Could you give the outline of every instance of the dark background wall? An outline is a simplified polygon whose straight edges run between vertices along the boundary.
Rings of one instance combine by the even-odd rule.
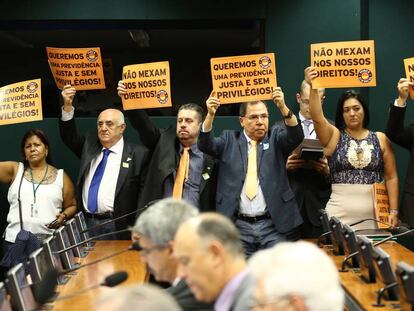
[[[202,24],[213,29],[209,32],[199,31],[204,35],[202,43],[184,48],[158,49],[152,58],[176,59],[185,75],[176,80],[173,100],[178,102],[191,101],[202,103],[207,95],[210,87],[208,77],[197,75],[198,67],[189,63],[201,59],[207,63],[209,56],[222,56],[217,51],[225,51],[226,55],[245,54],[248,49],[220,49],[220,42],[215,42],[214,29],[215,22],[234,24],[239,21],[256,21],[262,36],[257,50],[276,54],[278,84],[284,89],[287,104],[296,109],[295,95],[303,77],[303,70],[310,62],[310,43],[367,39],[375,40],[377,68],[377,87],[361,90],[368,100],[371,110],[371,129],[384,130],[387,114],[387,105],[396,95],[396,82],[404,73],[402,59],[414,56],[414,47],[410,27],[414,3],[409,0],[312,0],[293,0],[224,1],[220,0],[202,1],[142,1],[133,0],[103,1],[22,1],[3,1],[0,16],[0,30],[12,31],[17,28],[49,30],[61,22],[61,28],[70,28],[64,35],[71,36],[70,29],[89,27],[109,27],[127,22],[138,22],[149,27],[153,25],[194,25],[194,34]],[[27,128],[36,127],[44,129],[50,137],[55,165],[66,169],[75,181],[78,161],[62,143],[58,135],[56,118],[48,118],[43,121],[29,124],[10,125],[0,127],[2,146],[0,160],[20,160],[20,139]],[[45,55],[38,51],[29,58],[29,64],[21,65],[15,60],[24,58],[24,51],[16,55],[11,51],[0,49],[0,85],[41,76],[48,88],[54,88],[48,69],[44,69]],[[145,53],[132,55],[117,51],[115,59],[117,68],[152,56]],[[325,106],[327,116],[333,118],[337,96],[344,90],[327,90]],[[223,128],[238,128],[237,117],[223,117],[218,120],[216,134]],[[406,152],[396,148],[400,178],[403,179],[408,157]],[[92,129],[95,125],[95,118],[81,118],[79,122],[81,130]],[[44,100],[44,105],[54,105],[57,112],[59,93],[57,89],[55,94]],[[174,117],[154,118],[158,125],[174,124]],[[2,194],[0,203],[3,211],[7,210],[6,196]],[[97,101],[117,100],[113,93],[110,97],[101,96]],[[127,135],[131,140],[138,140],[136,133],[130,129]],[[273,122],[280,118],[275,109],[271,108]],[[413,109],[409,109],[408,118],[414,117]],[[75,47],[77,37],[73,36],[71,39]],[[202,81],[199,89],[196,85],[198,80]],[[99,24],[89,24],[96,20]]]

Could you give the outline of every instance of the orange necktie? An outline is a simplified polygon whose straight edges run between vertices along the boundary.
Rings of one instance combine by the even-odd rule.
[[[188,179],[189,169],[189,151],[190,147],[184,147],[182,153],[177,171],[173,189],[173,198],[180,199],[182,198],[183,188],[184,182]]]
[[[258,180],[257,173],[257,147],[256,149],[257,142],[251,139],[250,143],[251,145],[248,156],[248,161],[246,178],[245,185],[245,193],[247,197],[251,200],[257,195]]]

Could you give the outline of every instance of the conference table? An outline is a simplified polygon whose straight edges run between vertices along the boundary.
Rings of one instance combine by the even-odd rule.
[[[376,311],[401,310],[398,306],[399,302],[397,301],[389,301],[382,299],[382,302],[386,305],[383,307],[376,307],[372,305],[376,302],[377,294],[377,290],[381,287],[379,284],[375,283],[370,284],[361,279],[359,271],[357,271],[347,268],[348,272],[339,272],[342,285],[346,294],[346,304],[348,310],[370,310]],[[393,268],[394,272],[398,262],[403,261],[413,266],[414,266],[414,253],[397,242],[391,241],[381,245],[380,247],[391,256]],[[340,270],[344,256],[334,256],[331,249],[327,246],[324,246],[325,249]]]
[[[148,278],[146,267],[140,260],[139,252],[130,250],[114,257],[106,259],[98,263],[79,269],[68,281],[65,285],[59,285],[57,289],[59,293],[58,299],[64,296],[76,294],[71,298],[56,301],[51,304],[52,310],[56,311],[63,310],[80,311],[94,310],[96,303],[100,296],[110,292],[115,289],[102,286],[88,291],[83,291],[87,288],[102,283],[107,276],[119,271],[125,271],[129,274],[126,281],[118,285],[117,287],[127,286],[145,282]],[[78,259],[80,263],[83,264],[97,260],[126,249],[130,246],[131,241],[125,240],[107,240],[103,241],[97,241],[93,248],[86,257]]]

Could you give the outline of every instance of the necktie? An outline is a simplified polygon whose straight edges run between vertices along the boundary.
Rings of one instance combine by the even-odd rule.
[[[111,151],[108,149],[104,149],[103,152],[103,156],[100,162],[97,167],[93,177],[89,188],[88,197],[88,209],[90,213],[95,213],[97,210],[97,205],[98,193],[100,185],[105,169],[107,162],[108,157]]]
[[[173,198],[180,199],[182,198],[183,187],[184,183],[188,178],[189,172],[189,161],[190,163],[189,151],[190,147],[184,147],[183,150],[179,163],[179,165],[177,171],[173,189]]]
[[[249,151],[248,158],[247,172],[245,184],[245,193],[247,197],[251,200],[256,196],[257,192],[258,181],[257,172],[257,142],[253,140],[250,141],[251,147]]]
[[[310,136],[310,130],[309,128],[312,123],[313,123],[312,120],[304,120],[302,121],[304,125],[303,128],[304,136],[305,138],[309,138]]]

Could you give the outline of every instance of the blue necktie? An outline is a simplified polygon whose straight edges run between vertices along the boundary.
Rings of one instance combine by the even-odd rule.
[[[105,169],[107,163],[108,155],[112,152],[108,149],[104,149],[103,152],[103,156],[100,162],[97,167],[93,177],[89,188],[88,199],[88,208],[89,212],[93,214],[97,211],[97,205],[98,193],[100,185]]]

